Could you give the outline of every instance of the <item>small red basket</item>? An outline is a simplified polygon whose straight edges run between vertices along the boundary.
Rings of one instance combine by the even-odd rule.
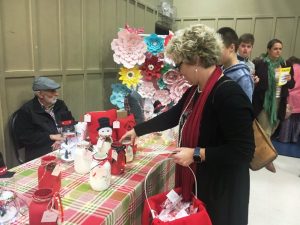
[[[146,199],[144,203],[144,207],[142,217],[142,225],[150,225],[148,224],[155,225],[213,225],[206,210],[205,205],[201,200],[197,199],[197,182],[195,182],[195,194],[192,198],[192,202],[193,206],[198,208],[198,212],[185,217],[181,218],[171,221],[165,222],[158,219],[156,215],[157,215],[162,211],[161,204],[167,199],[166,195],[170,192],[161,193],[148,198],[146,188],[146,181],[148,176],[153,168],[151,168],[148,173],[145,179],[144,188]],[[175,191],[179,194],[181,194],[181,188],[176,188]],[[193,175],[196,181],[196,177],[192,169],[189,167]]]

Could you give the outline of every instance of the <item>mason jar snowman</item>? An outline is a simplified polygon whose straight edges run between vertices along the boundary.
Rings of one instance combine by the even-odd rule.
[[[106,159],[103,160],[96,157],[96,153],[93,157],[93,161],[91,165],[91,168],[89,178],[89,182],[91,186],[92,189],[96,191],[101,191],[105,190],[110,186],[111,180],[111,166],[110,162]]]
[[[99,123],[99,127],[97,128],[98,132],[98,140],[96,146],[97,151],[102,158],[106,158],[109,150],[111,148],[112,138],[112,128],[110,125],[110,123],[109,118],[105,117],[101,117],[103,118],[99,118],[98,123]]]

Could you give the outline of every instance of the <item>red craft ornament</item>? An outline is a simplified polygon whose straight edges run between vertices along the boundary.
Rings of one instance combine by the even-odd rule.
[[[111,149],[110,149],[108,154],[108,158],[111,163],[111,174],[115,175],[119,175],[125,172],[126,159],[125,150],[126,146],[123,144],[119,142],[113,142],[111,145]]]

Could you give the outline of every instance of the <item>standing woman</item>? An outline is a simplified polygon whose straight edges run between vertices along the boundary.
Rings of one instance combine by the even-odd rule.
[[[278,126],[280,122],[284,120],[286,111],[287,99],[289,93],[288,89],[292,89],[294,87],[295,83],[293,76],[293,69],[291,65],[287,65],[281,56],[283,45],[281,41],[277,39],[273,39],[268,42],[267,47],[267,53],[262,55],[260,58],[254,60],[256,74],[259,78],[259,82],[256,84],[253,95],[253,104],[254,112],[255,116],[266,133],[270,138]],[[285,77],[286,83],[280,87],[278,84],[278,77],[274,75],[276,75],[275,70],[282,67],[286,67],[291,66],[291,70],[290,74]],[[265,167],[272,172],[276,172],[274,165],[271,163]]]
[[[192,86],[186,92],[174,107],[146,122],[136,125],[132,130],[127,132],[121,139],[128,137],[133,141],[135,137],[149,133],[169,129],[179,124],[179,137],[177,153],[171,156],[176,164],[176,187],[182,187],[183,200],[189,201],[194,184],[192,176],[188,166],[194,169],[197,178],[198,192],[198,198],[204,201],[213,224],[218,225],[248,225],[249,187],[250,186],[249,165],[254,153],[254,141],[252,125],[253,119],[252,106],[250,100],[238,84],[222,74],[222,70],[218,66],[223,46],[221,37],[212,29],[204,25],[200,24],[191,26],[176,33],[167,46],[166,53],[177,65],[181,73]]]

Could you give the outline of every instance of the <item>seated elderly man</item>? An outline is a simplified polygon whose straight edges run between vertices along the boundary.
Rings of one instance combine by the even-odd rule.
[[[66,105],[63,101],[58,99],[58,94],[57,89],[59,89],[60,85],[54,81],[46,77],[38,77],[34,80],[32,88],[34,92],[34,98],[27,102],[20,108],[16,122],[16,131],[20,141],[25,147],[25,162],[41,156],[50,152],[58,147],[63,139],[62,135],[60,134],[61,116],[67,113],[68,109]]]

